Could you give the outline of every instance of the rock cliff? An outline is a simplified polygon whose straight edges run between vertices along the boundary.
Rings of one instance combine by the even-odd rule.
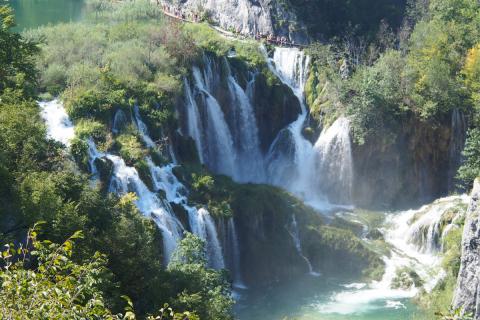
[[[457,283],[452,304],[454,309],[461,309],[463,314],[471,312],[475,320],[480,319],[480,214],[480,208],[479,204],[480,192],[480,180],[476,179],[473,190],[472,189],[471,200],[467,212],[462,241],[462,253],[461,264],[458,276]]]
[[[291,41],[295,41],[295,43],[307,43],[307,35],[303,26],[299,21],[293,11],[284,6],[281,1],[263,0],[236,0],[232,1],[218,0],[182,0],[178,3],[188,10],[194,12],[204,12],[216,23],[222,28],[226,30],[239,32],[243,34],[254,34],[258,32],[265,34],[272,34],[286,37]]]

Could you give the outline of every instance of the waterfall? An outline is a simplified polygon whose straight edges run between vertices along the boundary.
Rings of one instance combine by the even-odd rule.
[[[359,310],[363,310],[367,306],[378,307],[380,302],[384,302],[386,308],[395,305],[403,307],[402,299],[415,297],[420,289],[412,285],[408,287],[391,288],[397,277],[398,271],[407,268],[414,271],[423,282],[423,289],[429,293],[446,274],[441,267],[441,257],[438,253],[440,247],[438,242],[449,229],[454,228],[454,222],[462,216],[462,209],[455,217],[451,217],[452,221],[444,227],[443,235],[439,231],[439,221],[456,206],[466,206],[469,196],[463,195],[443,198],[421,208],[388,214],[386,221],[386,227],[382,230],[386,241],[391,246],[390,255],[382,257],[385,263],[385,271],[381,280],[366,284],[356,283],[345,285],[346,290],[335,294],[326,304],[319,306],[324,313],[354,313]]]
[[[323,209],[330,208],[330,201],[346,204],[350,203],[353,174],[353,170],[351,150],[349,121],[342,117],[336,120],[331,127],[324,129],[314,146],[304,137],[302,133],[308,113],[305,104],[304,91],[305,83],[307,79],[309,59],[303,52],[295,48],[276,48],[272,59],[268,60],[270,69],[281,79],[283,83],[289,86],[298,98],[303,111],[294,122],[289,125],[286,129],[281,131],[270,148],[267,158],[270,183],[283,187],[297,195],[312,206]]]
[[[176,248],[178,242],[182,236],[183,227],[175,215],[168,202],[161,199],[153,192],[149,190],[140,178],[136,169],[126,165],[123,159],[115,155],[107,154],[104,156],[113,163],[113,173],[109,187],[109,191],[120,195],[129,192],[134,192],[137,197],[136,204],[138,208],[144,215],[152,217],[161,231],[163,237],[165,261],[167,265],[173,252]]]
[[[225,120],[224,114],[218,102],[208,91],[212,81],[209,75],[212,72],[204,72],[208,76],[204,77],[198,67],[193,67],[193,73],[196,87],[199,91],[205,108],[206,117],[205,121],[206,133],[203,135],[206,141],[202,142],[204,155],[202,156],[204,162],[210,166],[212,170],[218,173],[229,175],[235,177],[235,170],[236,153],[233,147],[233,142],[230,130]],[[190,108],[199,108],[197,103],[187,107]],[[197,116],[201,113],[197,110],[196,114]],[[194,131],[191,128],[189,132]],[[194,120],[199,122],[201,120]]]
[[[451,124],[451,133],[449,147],[449,161],[448,184],[448,190],[454,190],[456,186],[455,185],[455,177],[462,160],[462,153],[466,137],[467,124],[463,113],[460,109],[456,108],[452,111]]]
[[[119,134],[127,122],[127,118],[124,111],[120,109],[118,109],[115,113],[113,122],[112,127],[112,132],[115,134]]]
[[[235,225],[233,217],[228,219],[227,226],[227,242],[229,246],[230,260],[230,265],[229,269],[230,269],[233,275],[233,287],[241,289],[245,289],[247,288],[243,281],[240,262],[240,254],[239,241]]]
[[[62,143],[68,147],[72,138],[75,136],[74,127],[65,110],[59,99],[55,99],[47,102],[38,102],[41,109],[40,115],[43,118],[47,125],[47,137],[48,137]]]
[[[148,129],[146,125],[141,118],[139,110],[139,108],[136,104],[134,107],[134,117],[136,125],[145,144],[148,148],[152,148],[152,149],[156,147],[155,143],[152,140],[148,134]]]
[[[195,142],[200,162],[205,163],[204,155],[203,140],[200,115],[197,104],[193,96],[192,89],[187,79],[185,77],[184,82],[184,90],[186,110],[187,122],[187,126],[188,134]]]
[[[253,107],[247,94],[236,81],[229,70],[228,83],[228,87],[233,104],[237,106],[234,110],[235,120],[234,137],[237,137],[236,141],[237,159],[237,166],[235,174],[236,179],[240,182],[261,182],[265,180],[264,175],[264,170],[263,157],[260,148],[259,134]],[[252,90],[255,77],[253,75],[247,86]]]
[[[289,226],[289,227],[286,228],[288,232],[291,236],[297,252],[302,259],[306,262],[309,272],[310,275],[319,276],[320,274],[314,271],[310,261],[303,253],[301,245],[301,239],[300,241],[299,231],[295,215],[293,214],[292,216],[292,220]]]
[[[317,155],[316,168],[319,188],[333,200],[343,201],[349,203],[351,199],[351,192],[353,177],[353,163],[351,151],[350,130],[350,124],[348,118],[340,117],[328,128],[323,130],[320,136],[314,146]]]
[[[198,210],[194,207],[188,205],[187,190],[183,184],[181,184],[172,172],[174,165],[169,165],[162,167],[155,166],[151,158],[147,158],[147,162],[152,178],[155,191],[164,191],[168,201],[174,203],[181,205],[188,213],[189,223],[192,232],[206,242],[206,250],[209,266],[216,269],[223,269],[225,266],[221,247],[214,221],[210,214],[206,209],[202,208]]]
[[[440,252],[442,248],[444,236],[454,227],[456,220],[460,218],[455,212],[455,208],[461,205],[466,205],[468,201],[468,196],[463,195],[461,196],[452,196],[439,199],[431,204],[423,206],[417,210],[409,210],[402,213],[397,216],[394,223],[398,225],[398,229],[394,234],[399,238],[404,239],[403,251],[413,251],[432,255]]]

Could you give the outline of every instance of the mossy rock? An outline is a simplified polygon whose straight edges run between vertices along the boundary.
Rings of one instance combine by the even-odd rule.
[[[372,240],[384,240],[384,238],[383,233],[378,229],[376,228],[371,230],[366,234],[366,238]]]
[[[312,263],[316,268],[323,273],[332,275],[361,277],[366,280],[374,279],[378,280],[383,276],[385,265],[379,254],[369,249],[352,231],[329,226],[312,227],[306,236],[305,245],[305,250],[310,258]]]
[[[423,282],[419,275],[412,269],[408,267],[404,267],[396,270],[396,274],[392,281],[391,286],[392,289],[405,289],[403,290],[409,289],[413,287],[418,288],[423,286]]]
[[[355,234],[356,236],[360,236],[363,234],[364,230],[364,226],[361,224],[357,222],[348,220],[338,216],[335,216],[331,222],[329,224],[330,226],[335,227],[341,229],[349,230]]]
[[[108,191],[108,190],[110,179],[113,173],[113,164],[109,159],[105,158],[99,158],[95,159],[94,164],[96,166],[99,176],[101,190],[105,192]]]

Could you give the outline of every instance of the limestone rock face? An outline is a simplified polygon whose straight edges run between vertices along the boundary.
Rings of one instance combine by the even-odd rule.
[[[254,34],[258,32],[265,34],[271,34],[281,36],[285,36],[291,41],[295,41],[295,43],[307,43],[307,38],[305,29],[293,12],[289,11],[276,1],[270,0],[183,0],[178,3],[183,7],[193,12],[206,11],[210,12],[210,18],[222,28],[226,30],[232,30],[237,31],[243,34]]]
[[[480,180],[476,179],[473,190],[472,189],[471,201],[467,213],[462,240],[462,253],[461,264],[458,276],[457,283],[452,304],[455,309],[461,308],[462,313],[472,313],[475,320],[480,319]]]
[[[387,135],[382,135],[370,138],[363,146],[355,144],[352,151],[354,162],[354,186],[353,195],[354,203],[359,206],[381,208],[404,208],[429,202],[448,193],[451,189],[446,182],[450,180],[449,172],[456,172],[459,163],[451,160],[456,153],[452,152],[453,130],[447,119],[433,128],[430,124],[411,118],[406,120],[398,127],[392,130],[396,133],[393,139]]]

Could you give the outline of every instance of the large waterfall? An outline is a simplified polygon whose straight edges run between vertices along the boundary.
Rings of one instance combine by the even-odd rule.
[[[341,117],[334,122],[332,126],[323,130],[314,146],[303,135],[303,131],[308,112],[305,105],[304,88],[308,72],[309,58],[300,50],[293,48],[276,48],[273,57],[269,62],[270,68],[283,82],[291,88],[299,100],[302,110],[298,118],[285,129],[289,133],[281,132],[270,148],[268,155],[270,182],[283,187],[298,195],[313,206],[323,208],[328,207],[330,202],[346,204],[350,203],[350,199],[353,175],[353,171],[350,138],[350,129],[348,119]],[[287,166],[289,159],[294,161]],[[294,153],[292,159],[292,149]],[[289,172],[293,169],[293,174]]]
[[[349,204],[353,174],[351,153],[349,120],[343,117],[338,119],[329,128],[325,128],[314,145],[302,135],[308,113],[304,97],[304,88],[308,75],[309,57],[296,48],[276,48],[272,59],[266,57],[270,70],[286,85],[290,88],[298,99],[302,110],[296,120],[280,131],[265,154],[261,151],[258,125],[255,110],[254,92],[256,77],[255,73],[249,73],[245,89],[240,85],[231,69],[229,61],[225,59],[219,62],[205,56],[202,68],[195,66],[192,70],[193,85],[188,79],[184,79],[185,121],[185,133],[194,139],[199,155],[200,161],[208,166],[214,172],[228,175],[238,182],[267,183],[285,188],[312,205],[322,208],[330,207],[330,203]],[[229,105],[221,105],[220,100],[216,98],[219,90],[226,90],[227,98],[222,94],[222,102]],[[226,74],[226,85],[219,83],[222,73]]]

